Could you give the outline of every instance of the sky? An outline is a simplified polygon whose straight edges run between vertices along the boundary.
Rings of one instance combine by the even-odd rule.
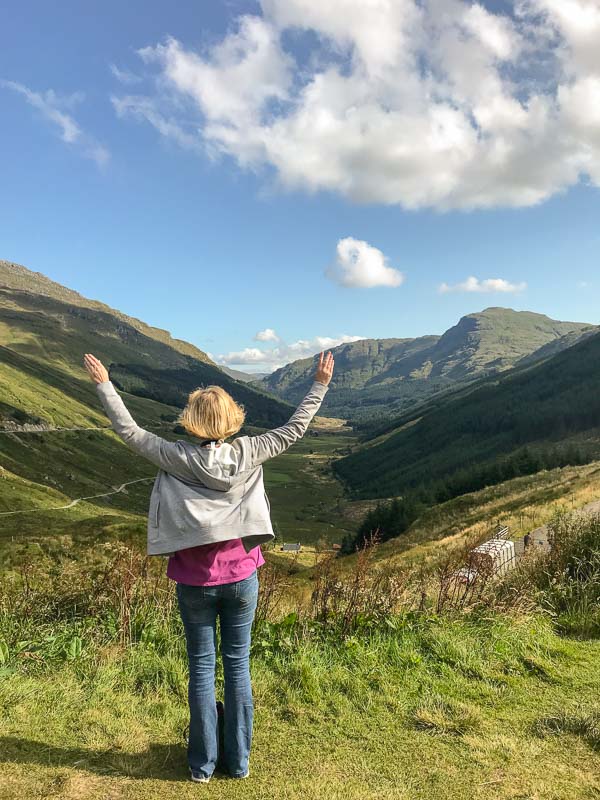
[[[25,0],[0,7],[0,255],[196,345],[220,364],[264,373],[347,340],[440,334],[462,316],[494,305],[534,311],[565,320],[600,323],[600,0],[526,0],[473,3],[462,0],[230,0],[163,2],[153,1]]]

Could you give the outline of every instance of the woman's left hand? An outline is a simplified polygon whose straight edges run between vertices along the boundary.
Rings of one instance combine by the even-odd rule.
[[[93,381],[98,384],[104,382],[109,381],[109,375],[107,370],[100,360],[91,354],[86,353],[84,357],[84,365]]]

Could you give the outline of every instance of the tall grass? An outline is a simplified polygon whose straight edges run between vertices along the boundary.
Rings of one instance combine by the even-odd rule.
[[[549,552],[527,562],[521,580],[525,579],[534,590],[532,595],[542,609],[552,617],[558,630],[562,633],[584,638],[600,636],[600,514],[561,513],[555,516],[548,526],[552,547]]]
[[[597,636],[600,631],[600,514],[585,517],[576,513],[557,515],[550,525],[553,548],[548,554],[527,555],[510,574],[502,577],[482,572],[474,584],[457,587],[451,576],[468,555],[468,547],[452,551],[427,573],[421,568],[392,569],[372,561],[379,543],[375,534],[358,554],[352,573],[342,581],[333,569],[334,555],[325,555],[316,567],[311,597],[293,611],[282,616],[288,576],[269,563],[261,568],[259,598],[253,633],[253,653],[268,659],[299,651],[310,641],[337,647],[362,636],[384,635],[448,621],[485,618],[488,614],[509,616],[513,622],[541,612],[563,633],[580,636]],[[5,670],[23,669],[30,670],[64,660],[76,661],[82,669],[99,662],[107,652],[131,652],[128,658],[152,656],[154,667],[138,663],[139,669],[174,670],[172,659],[184,658],[183,633],[172,583],[165,575],[162,561],[145,557],[134,547],[121,543],[102,544],[102,559],[97,551],[91,560],[77,561],[68,551],[60,559],[41,554],[4,578],[0,590],[0,666]]]

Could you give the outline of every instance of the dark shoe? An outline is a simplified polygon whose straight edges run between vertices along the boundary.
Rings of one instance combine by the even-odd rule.
[[[246,773],[241,775],[232,775],[231,777],[235,779],[239,779],[248,778],[250,774],[249,768]]]
[[[210,780],[210,776],[205,776],[201,771],[190,768],[190,777],[192,781],[197,782],[208,783]]]

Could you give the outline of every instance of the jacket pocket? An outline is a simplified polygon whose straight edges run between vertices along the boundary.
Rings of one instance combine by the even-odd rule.
[[[158,528],[159,518],[159,511],[160,501],[157,493],[153,493],[151,498],[148,513],[149,521],[151,528]]]
[[[159,472],[159,476],[154,486],[151,494],[148,514],[151,527],[158,528],[159,520],[160,496],[160,490],[161,476]]]
[[[157,478],[155,490],[156,494],[156,498],[154,516],[154,524],[158,529],[159,521],[160,499],[160,488],[162,477],[162,472],[159,472]]]

